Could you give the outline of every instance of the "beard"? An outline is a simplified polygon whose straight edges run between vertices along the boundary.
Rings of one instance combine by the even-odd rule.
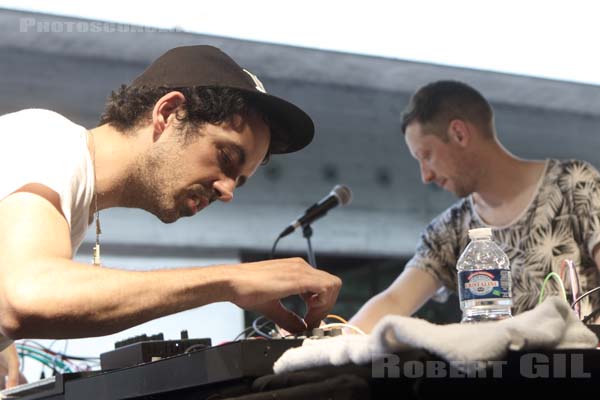
[[[184,190],[176,186],[184,181],[183,168],[178,165],[177,152],[169,148],[174,145],[161,147],[137,158],[124,185],[121,202],[125,207],[140,208],[154,215],[164,223],[173,223],[181,217],[193,215],[186,203],[186,199],[190,198],[191,193],[199,192],[201,186],[203,195],[205,191],[201,185],[195,185]]]

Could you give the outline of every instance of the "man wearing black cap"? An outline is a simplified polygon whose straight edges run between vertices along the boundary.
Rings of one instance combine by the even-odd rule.
[[[298,331],[317,325],[335,303],[341,284],[338,278],[312,267],[299,258],[267,261],[237,265],[138,272],[94,267],[71,261],[94,217],[99,231],[99,210],[114,207],[131,207],[144,209],[167,223],[195,214],[216,200],[231,201],[236,187],[241,186],[270,155],[297,151],[311,143],[314,129],[311,119],[296,106],[267,94],[257,77],[241,67],[220,50],[207,45],[173,48],[158,59],[130,85],[113,92],[98,127],[89,131],[48,110],[26,110],[0,117],[0,132],[12,136],[10,146],[0,144],[0,167],[15,173],[0,184],[0,339],[3,348],[16,338],[71,338],[109,334],[161,316],[219,301],[230,301],[243,308],[260,312],[287,330]],[[296,294],[302,295],[307,304],[307,312],[303,319],[281,305],[279,299]],[[94,251],[95,264],[100,264],[98,242]]]

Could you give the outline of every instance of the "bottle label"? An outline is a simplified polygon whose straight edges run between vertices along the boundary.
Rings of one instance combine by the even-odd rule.
[[[511,279],[510,270],[500,269],[486,269],[484,270],[467,270],[458,272],[459,293],[461,301],[487,299],[502,299],[511,298]]]

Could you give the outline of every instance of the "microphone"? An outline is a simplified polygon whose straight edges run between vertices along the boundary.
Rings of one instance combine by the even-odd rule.
[[[350,203],[352,196],[350,188],[344,185],[336,185],[329,194],[306,210],[303,215],[300,216],[289,225],[280,233],[279,238],[285,237],[294,231],[298,227],[304,227],[308,225],[319,218],[323,217],[329,210],[339,205],[345,205]]]

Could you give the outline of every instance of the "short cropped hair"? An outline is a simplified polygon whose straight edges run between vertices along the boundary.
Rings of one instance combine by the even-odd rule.
[[[404,135],[408,125],[414,122],[427,126],[427,132],[440,136],[443,140],[447,140],[447,128],[449,123],[455,119],[465,120],[477,126],[485,136],[490,138],[494,136],[493,110],[488,101],[475,89],[465,83],[449,80],[442,80],[427,84],[419,89],[411,98],[401,117],[401,128]]]
[[[100,124],[110,124],[123,134],[130,134],[135,128],[148,122],[151,118],[151,112],[156,102],[163,96],[170,92],[175,91],[181,92],[184,96],[183,111],[177,118],[182,124],[180,131],[183,136],[184,143],[188,143],[199,134],[199,130],[190,128],[199,128],[205,124],[217,124],[225,122],[230,122],[235,115],[246,115],[251,112],[256,112],[260,115],[271,130],[278,129],[274,121],[269,121],[265,114],[253,106],[247,95],[243,91],[231,88],[215,87],[195,87],[177,88],[155,87],[134,87],[122,85],[119,90],[112,92],[108,99],[103,113],[100,119]],[[279,145],[271,141],[270,150]],[[268,154],[265,163],[270,156]]]

